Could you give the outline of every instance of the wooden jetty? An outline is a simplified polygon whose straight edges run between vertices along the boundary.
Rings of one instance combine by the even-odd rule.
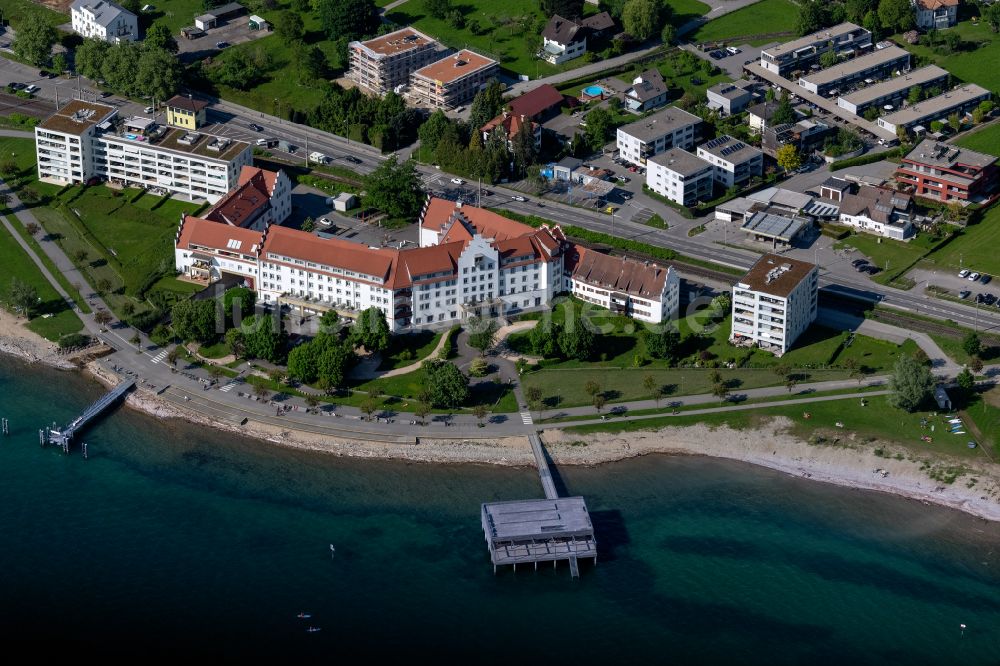
[[[41,445],[54,444],[62,447],[64,452],[68,453],[71,444],[76,434],[90,422],[119,400],[126,393],[134,387],[135,381],[130,379],[120,383],[81,413],[78,417],[62,428],[53,426],[45,428],[39,431]]]
[[[568,560],[572,577],[579,577],[578,557],[593,558],[595,565],[597,558],[597,542],[584,498],[580,497],[559,498],[538,434],[532,433],[529,437],[546,500],[519,500],[481,504],[481,519],[495,574],[498,565],[513,565],[515,572],[518,564],[533,564],[536,571],[539,562],[552,562],[555,567],[560,560]]]

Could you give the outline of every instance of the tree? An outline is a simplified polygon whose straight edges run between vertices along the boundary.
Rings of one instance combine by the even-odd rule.
[[[330,39],[344,38],[350,41],[368,35],[374,34],[378,28],[380,21],[377,9],[373,0],[314,0],[313,4],[319,17],[322,28]]]
[[[541,321],[529,332],[529,342],[533,353],[548,358],[558,356],[560,352],[558,340],[562,328],[558,323],[552,322]]]
[[[958,113],[952,113],[948,118],[948,122],[952,129],[957,132],[961,130],[962,126],[962,122],[961,117]]]
[[[453,363],[440,360],[431,360],[424,363],[427,375],[426,385],[433,405],[439,408],[455,409],[465,403],[469,396],[469,389],[468,380]]]
[[[104,309],[99,309],[94,315],[94,320],[99,326],[104,327],[108,325],[113,319],[113,317],[110,312]]]
[[[287,373],[279,368],[273,368],[268,371],[268,378],[273,382],[277,384],[281,384],[287,382],[288,377]]]
[[[879,19],[877,11],[871,10],[865,16],[862,25],[865,29],[872,33],[872,38],[876,40],[881,33],[882,25]]]
[[[582,16],[583,4],[583,0],[541,0],[541,7],[543,11],[547,16],[558,15],[565,18],[572,19],[578,18]]]
[[[587,125],[586,130],[588,142],[592,150],[600,150],[608,140],[614,123],[612,115],[606,108],[598,107],[587,114],[586,119]]]
[[[60,52],[53,55],[52,60],[52,69],[57,74],[61,74],[69,70],[69,66],[67,58],[64,52]]]
[[[338,388],[345,384],[347,376],[357,359],[350,345],[340,341],[336,337],[320,335],[310,344],[318,346],[320,350],[317,361],[317,371],[319,380],[323,386],[329,389]]]
[[[131,316],[135,311],[135,304],[131,301],[125,301],[121,306],[121,310],[123,314],[127,317]]]
[[[845,8],[846,10],[846,16],[849,21],[860,25],[863,21],[868,12],[876,10],[878,5],[878,0],[847,0]]]
[[[12,277],[9,293],[9,299],[11,304],[14,308],[15,312],[29,318],[33,309],[37,304],[38,300],[37,290],[31,285],[15,277]]]
[[[481,90],[475,95],[470,110],[469,127],[476,131],[490,120],[500,114],[505,104],[503,97],[504,86],[495,78],[489,81],[485,88]]]
[[[819,31],[826,23],[827,19],[824,5],[817,0],[805,0],[799,4],[799,11],[796,23],[796,28],[799,35],[806,35]]]
[[[934,385],[934,380],[928,367],[909,355],[901,355],[895,363],[889,385],[890,390],[889,401],[891,406],[911,412],[917,409],[923,401],[929,397]]]
[[[599,414],[601,412],[606,403],[606,398],[603,394],[599,393],[594,395],[592,398],[593,405]]]
[[[72,254],[73,259],[75,263],[82,264],[86,262],[89,256],[89,254],[87,250],[81,248],[74,251]]]
[[[225,341],[231,352],[237,359],[247,359],[247,351],[245,338],[241,328],[233,328],[226,331],[225,337]]]
[[[30,236],[34,236],[38,234],[41,228],[37,223],[31,222],[25,225],[25,229]]]
[[[712,395],[717,398],[724,402],[725,402],[728,397],[729,393],[728,387],[723,383],[719,382],[719,383],[714,384],[712,391]]]
[[[1000,32],[1000,4],[994,2],[982,12],[982,17],[990,26],[993,32]]]
[[[915,23],[915,19],[913,10],[909,0],[880,0],[877,12],[881,26],[887,29],[903,32],[913,29]]]
[[[0,177],[9,178],[16,176],[19,172],[19,168],[17,164],[14,160],[7,159],[0,163]]]
[[[540,387],[536,386],[528,386],[525,390],[525,397],[529,403],[536,403],[541,401],[542,397],[542,391]]]
[[[786,144],[777,149],[776,154],[776,160],[779,166],[783,168],[786,172],[790,172],[799,168],[802,163],[798,150],[794,144]]]
[[[785,385],[789,393],[791,393],[797,384],[797,380],[793,378],[787,378]]]
[[[489,318],[485,320],[475,316],[469,323],[468,327],[470,331],[468,343],[474,348],[478,349],[483,357],[493,347],[496,341],[496,335],[498,328],[496,320]]]
[[[180,352],[176,346],[170,349],[167,354],[166,359],[171,368],[175,367],[180,357]]]
[[[661,40],[665,46],[670,46],[676,40],[676,29],[671,23],[665,23],[661,31]]]
[[[263,400],[269,397],[270,393],[266,386],[258,383],[254,385],[254,393],[257,398]]]
[[[362,402],[360,406],[361,411],[365,414],[368,420],[371,420],[372,414],[378,410],[378,402],[376,396],[368,395]]]
[[[442,110],[438,109],[432,113],[424,123],[418,128],[418,134],[421,145],[421,155],[433,156],[441,139],[450,131],[454,133],[455,129],[451,120],[446,116]]]
[[[774,126],[795,122],[796,115],[791,103],[787,90],[783,90],[779,99],[778,105],[771,117],[771,125]]]
[[[161,49],[172,54],[178,53],[178,45],[169,28],[166,24],[160,23],[155,23],[147,29],[143,41],[143,45],[147,48]]]
[[[424,420],[431,410],[431,407],[428,401],[421,400],[414,406],[414,413],[421,425],[424,425]]]
[[[962,347],[965,352],[970,356],[979,356],[982,350],[982,344],[980,338],[976,332],[969,332],[963,340]]]
[[[333,334],[340,330],[341,324],[338,313],[334,310],[328,310],[319,317],[319,327],[320,333]]]
[[[922,98],[922,91],[920,86],[914,86],[910,88],[907,99],[907,102],[911,105],[918,103]]]
[[[645,41],[654,35],[659,25],[660,4],[652,0],[627,0],[622,9],[621,22],[624,31],[638,41]]]
[[[602,392],[602,388],[599,382],[592,380],[588,380],[584,386],[584,390],[586,394],[592,397]]]
[[[37,66],[43,66],[49,62],[52,49],[58,38],[56,31],[39,12],[26,12],[17,26],[16,33],[12,46],[14,53],[19,57]]]
[[[391,334],[384,314],[378,307],[369,307],[360,314],[351,330],[351,340],[354,345],[363,347],[367,352],[378,353],[388,348],[390,342]]]
[[[318,79],[325,78],[327,73],[327,63],[325,54],[316,46],[309,46],[297,41],[293,47],[293,56],[296,63],[296,70],[299,83],[305,84]]]
[[[213,363],[208,365],[208,371],[213,380],[217,381],[221,377],[223,373],[221,368]]]
[[[130,95],[137,94],[137,73],[139,58],[141,50],[136,44],[127,41],[111,46],[105,53],[100,72],[100,78],[104,79],[109,87],[123,94]]]
[[[246,346],[246,350],[249,357],[264,359],[275,363],[279,362],[285,358],[285,344],[287,340],[287,333],[280,327],[280,321],[269,315],[255,315],[244,319],[241,326]]]
[[[489,406],[479,403],[481,404],[476,404],[473,408],[473,415],[477,418],[479,427],[483,427],[483,420],[490,412]]]
[[[90,79],[95,80],[101,79],[104,60],[111,47],[109,43],[88,37],[75,51],[74,56],[75,68],[77,72]]]
[[[564,328],[560,333],[558,342],[562,355],[566,358],[583,361],[587,360],[592,356],[595,344],[595,337],[588,328],[579,324],[571,328]]]
[[[193,340],[204,343],[214,339],[217,334],[215,304],[213,300],[201,300],[197,301],[185,300],[175,304],[171,311],[173,327],[178,336],[185,340]]]
[[[41,199],[41,195],[35,188],[28,186],[21,188],[19,193],[19,197],[24,204],[28,205],[32,205],[39,202]]]
[[[450,0],[425,0],[424,6],[427,11],[432,17],[443,21],[452,11],[452,5]]]
[[[832,50],[830,50],[821,55],[819,60],[819,64],[824,68],[832,67],[836,65],[839,60],[838,56],[836,52]]]
[[[301,16],[298,12],[290,11],[279,12],[274,22],[274,27],[276,35],[284,41],[289,43],[302,41],[305,35],[305,28],[303,20]]]
[[[680,335],[678,331],[675,327],[666,324],[659,332],[651,331],[644,329],[643,334],[645,344],[647,350],[652,357],[659,359],[675,359],[678,353],[680,344]]]
[[[975,380],[974,376],[966,366],[956,377],[956,382],[964,397],[967,398],[972,395],[975,387]]]
[[[256,301],[256,294],[253,290],[243,287],[234,287],[227,290],[223,296],[223,309],[225,317],[228,319],[234,318],[234,309],[240,312],[241,316],[253,313]]]
[[[261,72],[257,65],[244,50],[236,49],[227,52],[221,63],[210,70],[210,76],[217,83],[239,90],[247,90],[252,87],[261,76]]]
[[[316,381],[319,375],[319,360],[320,346],[310,342],[298,346],[292,349],[288,355],[287,366],[290,375],[305,383],[310,384]]]
[[[420,188],[420,179],[412,159],[398,164],[395,154],[391,156],[364,178],[365,190],[362,205],[379,210],[394,218],[415,218],[423,204],[423,194]]]
[[[484,377],[489,371],[489,364],[485,358],[477,357],[469,364],[469,374],[474,377]]]
[[[134,74],[135,78],[134,89],[142,96],[146,96],[156,100],[165,100],[173,96],[180,85],[182,73],[180,64],[175,55],[169,51],[164,49],[147,47],[142,49],[138,58],[137,67]]]

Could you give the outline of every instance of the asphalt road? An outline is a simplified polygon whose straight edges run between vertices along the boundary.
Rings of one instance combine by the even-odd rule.
[[[483,198],[481,204],[546,218],[561,224],[569,224],[672,249],[688,256],[744,269],[753,264],[759,254],[746,250],[723,246],[707,238],[689,237],[683,232],[693,224],[670,208],[644,195],[637,195],[633,201],[640,207],[648,208],[661,215],[672,228],[666,232],[626,219],[528,196],[502,186],[489,186],[494,196]],[[286,121],[224,101],[214,101],[214,109],[209,116],[212,130],[241,140],[254,140],[262,136],[284,139],[299,147],[291,157],[305,160],[310,151],[320,151],[361,175],[372,171],[385,157],[373,148],[312,128]],[[1000,312],[977,312],[970,306],[926,297],[917,288],[910,292],[880,285],[854,272],[846,260],[822,268],[820,286],[840,294],[869,300],[921,315],[952,320],[965,326],[1000,330]],[[36,69],[0,57],[0,87],[14,81],[41,85],[39,97],[64,100],[71,96],[77,85],[77,79],[39,79]],[[475,204],[475,184],[454,185],[450,181],[451,175],[428,166],[417,166],[422,178],[434,191]],[[143,106],[113,95],[103,101],[117,105],[122,115],[143,114]],[[84,82],[80,85],[84,95],[95,95],[95,88]],[[265,128],[261,133],[247,127],[252,122]],[[413,148],[400,150],[401,157],[409,156]],[[353,165],[345,159],[349,155],[361,161]],[[526,202],[512,200],[515,195],[525,196]]]

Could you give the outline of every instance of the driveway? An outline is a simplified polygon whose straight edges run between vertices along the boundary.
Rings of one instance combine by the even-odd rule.
[[[761,46],[755,47],[748,44],[737,45],[741,52],[718,60],[711,58],[710,51],[702,51],[692,44],[686,44],[681,47],[721,68],[733,79],[739,79],[743,77],[743,66],[749,62],[759,61],[762,50],[778,44],[778,42],[774,42]]]

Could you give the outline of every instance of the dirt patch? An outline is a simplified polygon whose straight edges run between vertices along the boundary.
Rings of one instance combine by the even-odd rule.
[[[70,7],[73,0],[34,0],[35,3],[64,14],[70,15]]]
[[[984,399],[988,405],[995,407],[1000,408],[1000,388],[993,388],[982,394]]]

